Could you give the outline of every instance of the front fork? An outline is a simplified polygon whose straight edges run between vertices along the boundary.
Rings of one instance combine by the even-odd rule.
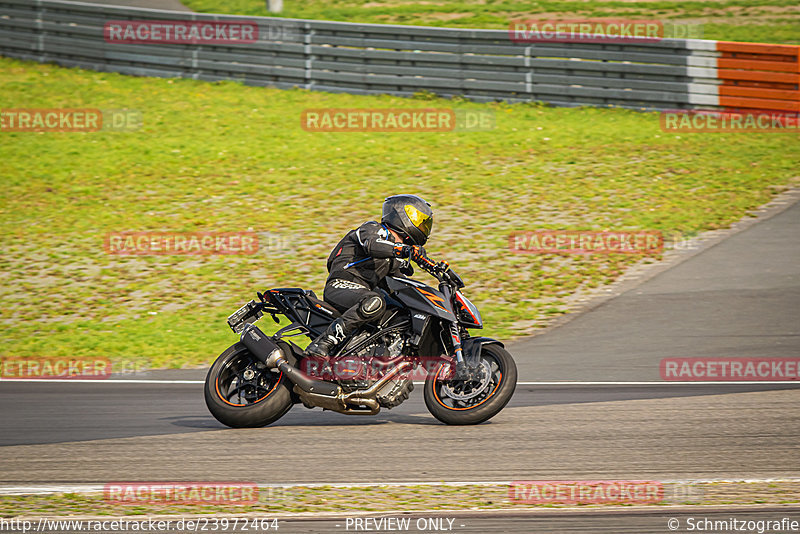
[[[460,334],[457,322],[450,322],[450,334],[456,361],[456,371],[465,369],[465,365]],[[449,304],[452,309],[452,289],[448,284],[442,283],[439,288],[445,297],[445,302]],[[450,311],[455,315],[455,311],[451,309]]]
[[[464,359],[460,335],[457,325],[454,323],[450,323],[450,332],[454,350],[455,358],[456,358],[457,368],[463,367],[464,363]]]

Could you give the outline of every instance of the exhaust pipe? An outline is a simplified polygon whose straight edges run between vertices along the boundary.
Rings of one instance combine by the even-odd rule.
[[[413,366],[410,362],[404,362],[386,374],[368,388],[354,391],[345,394],[340,391],[334,395],[324,395],[317,392],[309,392],[296,383],[294,390],[308,407],[314,406],[350,415],[374,415],[380,412],[380,406],[376,398],[377,392],[388,382],[398,374]],[[366,406],[366,409],[353,407],[359,405]]]
[[[294,367],[288,363],[280,347],[257,327],[251,323],[247,323],[241,335],[241,341],[255,357],[261,361],[270,369],[278,368],[288,379],[305,392],[332,397],[338,396],[341,392],[341,388],[333,383],[312,378],[299,369]]]
[[[348,402],[357,405],[364,405],[368,407],[368,410],[347,408],[338,412],[351,415],[374,415],[380,412],[380,406],[376,399],[371,399],[354,397],[349,399]]]
[[[341,398],[345,404],[360,405],[368,406],[368,410],[346,408],[343,410],[336,410],[346,414],[355,414],[374,415],[380,412],[380,406],[376,398],[377,392],[388,382],[398,374],[413,366],[410,362],[404,362],[394,368],[368,388],[358,390],[342,395]]]
[[[282,350],[276,343],[252,323],[247,323],[241,335],[241,341],[252,353],[270,369],[278,368],[295,386],[295,392],[302,397],[305,395],[314,405],[345,413],[356,413],[373,414],[378,413],[380,407],[375,397],[377,393],[384,385],[398,374],[414,366],[409,362],[404,362],[392,369],[368,388],[354,391],[344,394],[340,386],[334,383],[312,378],[302,371],[288,363]],[[368,410],[360,410],[348,408],[347,403],[367,406]]]
[[[354,391],[344,395],[343,399],[347,402],[363,401],[364,398],[373,398],[381,388],[390,380],[395,376],[413,365],[409,362],[404,362],[391,370],[368,388]]]

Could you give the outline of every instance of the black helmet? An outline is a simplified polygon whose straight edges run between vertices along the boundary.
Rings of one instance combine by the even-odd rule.
[[[433,223],[433,213],[429,203],[418,196],[404,194],[387,197],[383,205],[382,222],[400,234],[410,244],[421,245],[425,244],[431,232]]]

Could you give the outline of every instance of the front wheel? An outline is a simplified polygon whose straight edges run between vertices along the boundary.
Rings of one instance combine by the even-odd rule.
[[[223,424],[233,428],[250,427],[261,427],[276,421],[291,409],[293,404],[290,381],[281,373],[272,372],[248,350],[244,344],[240,342],[231,346],[218,357],[208,372],[205,383],[205,399],[207,406],[214,417]]]
[[[443,364],[427,378],[424,388],[424,397],[426,405],[431,414],[439,420],[449,425],[462,425],[479,424],[489,419],[501,411],[512,397],[516,386],[517,376],[516,364],[510,354],[503,348],[498,345],[485,345],[481,348],[480,367],[474,380],[465,381],[443,380],[439,377],[446,375],[449,365]]]

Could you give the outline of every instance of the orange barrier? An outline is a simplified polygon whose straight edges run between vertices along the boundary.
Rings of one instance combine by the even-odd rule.
[[[751,43],[744,43],[719,41],[716,48],[720,55],[717,61],[717,76],[722,82],[719,91],[719,104],[727,108],[740,109],[755,109],[792,112],[800,112],[800,46]]]

